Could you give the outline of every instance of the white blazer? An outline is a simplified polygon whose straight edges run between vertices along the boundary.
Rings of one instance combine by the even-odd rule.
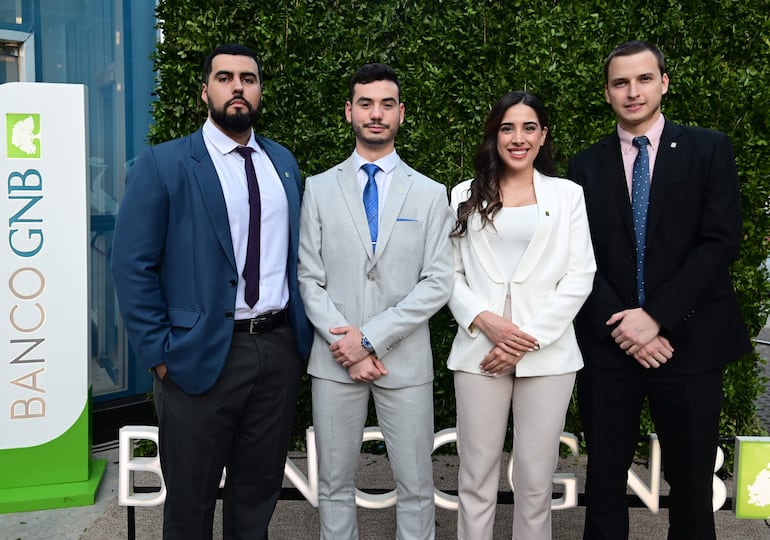
[[[516,367],[516,375],[524,377],[561,374],[579,370],[584,364],[576,340],[572,322],[591,290],[596,267],[582,188],[569,180],[545,176],[535,170],[534,185],[538,210],[538,222],[533,236],[510,282],[501,274],[477,213],[469,217],[465,236],[453,238],[454,264],[454,284],[449,307],[459,325],[447,362],[449,369],[480,374],[479,364],[493,347],[493,343],[471,323],[484,310],[503,315],[507,289],[510,284],[512,321],[539,341],[540,350],[526,353]],[[468,198],[471,179],[456,185],[451,194],[451,205],[456,214],[459,203]]]

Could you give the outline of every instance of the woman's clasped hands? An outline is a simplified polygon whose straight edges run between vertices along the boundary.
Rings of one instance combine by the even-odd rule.
[[[479,366],[482,373],[493,376],[507,375],[513,372],[517,364],[527,352],[531,352],[540,349],[537,339],[523,331],[511,321],[489,311],[483,311],[474,319],[473,323],[494,345]]]

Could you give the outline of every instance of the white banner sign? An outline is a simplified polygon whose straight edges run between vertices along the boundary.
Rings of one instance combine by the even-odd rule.
[[[40,445],[56,438],[69,429],[83,412],[88,396],[88,326],[87,271],[88,213],[86,197],[86,154],[85,87],[81,85],[34,83],[8,83],[0,85],[0,175],[4,187],[0,209],[3,230],[0,254],[0,415],[0,450]]]

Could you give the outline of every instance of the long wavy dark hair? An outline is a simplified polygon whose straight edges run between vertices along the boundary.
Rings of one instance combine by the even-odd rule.
[[[458,218],[451,236],[464,236],[469,216],[475,212],[480,214],[483,226],[491,224],[494,216],[502,207],[500,193],[499,178],[505,166],[497,150],[497,134],[505,114],[510,107],[522,103],[532,108],[537,116],[542,129],[550,126],[544,105],[535,95],[525,91],[514,91],[506,94],[493,105],[485,124],[482,142],[473,159],[475,177],[470,186],[470,197],[458,206]],[[549,128],[544,143],[534,161],[534,167],[543,175],[555,176],[555,165],[553,157],[551,133]]]

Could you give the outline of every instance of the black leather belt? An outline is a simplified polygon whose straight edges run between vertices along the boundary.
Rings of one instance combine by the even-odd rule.
[[[234,332],[246,332],[252,335],[266,333],[286,323],[288,316],[288,309],[281,310],[283,311],[263,315],[250,319],[234,320]]]

